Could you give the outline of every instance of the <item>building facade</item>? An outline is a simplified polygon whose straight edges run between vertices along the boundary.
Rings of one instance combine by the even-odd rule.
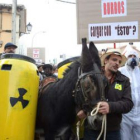
[[[12,5],[10,4],[0,4],[0,53],[3,52],[4,46],[7,42],[11,42],[12,40]],[[25,33],[26,31],[26,10],[24,6],[22,5],[17,5],[16,23],[16,41],[17,43],[15,44],[18,44],[18,40],[21,34],[21,33]]]

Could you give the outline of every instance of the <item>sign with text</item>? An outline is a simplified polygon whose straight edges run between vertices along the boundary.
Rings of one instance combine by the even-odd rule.
[[[83,43],[81,42],[82,38],[87,38],[87,42],[89,43],[89,41],[93,40],[95,44],[96,43],[111,43],[132,42],[140,42],[140,0],[78,0],[76,1],[77,19],[77,40],[78,44],[79,44]]]
[[[113,17],[126,16],[127,14],[127,7],[126,0],[102,0],[102,4],[101,2],[102,6],[101,5],[102,13],[102,17]]]
[[[134,39],[138,39],[138,22],[136,21],[132,21],[134,22],[123,22],[109,23],[93,24],[89,24],[89,41],[97,41],[102,40],[100,41],[107,40],[125,40]]]
[[[33,58],[39,58],[39,49],[33,49]]]
[[[40,63],[45,62],[45,48],[37,47],[39,48],[27,48],[27,56],[32,57],[30,58],[35,58],[33,59],[37,62],[35,63]]]

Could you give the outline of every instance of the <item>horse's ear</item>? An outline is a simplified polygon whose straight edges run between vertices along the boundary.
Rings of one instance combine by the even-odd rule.
[[[81,63],[82,71],[84,72],[88,72],[92,70],[93,68],[93,64],[91,55],[87,46],[87,43],[86,38],[83,38],[82,41],[82,50],[81,59]]]
[[[90,42],[89,45],[89,49],[93,62],[97,64],[98,67],[101,71],[101,62],[99,56],[98,51],[96,47],[93,42]]]

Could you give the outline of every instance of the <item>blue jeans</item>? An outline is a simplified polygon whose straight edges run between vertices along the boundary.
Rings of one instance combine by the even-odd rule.
[[[89,129],[85,129],[84,134],[84,139],[82,140],[96,140],[100,133],[100,131],[96,131]],[[106,140],[121,140],[120,131],[121,130],[116,130],[118,131],[110,131],[106,133]],[[102,136],[100,140],[103,140],[103,138]]]

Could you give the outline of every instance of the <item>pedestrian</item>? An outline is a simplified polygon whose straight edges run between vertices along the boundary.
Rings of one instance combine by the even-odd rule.
[[[12,43],[8,42],[10,43],[7,43],[4,47],[4,52],[2,53],[0,53],[0,57],[1,59],[1,55],[7,53],[15,53],[15,49],[16,51],[17,46]]]
[[[125,64],[126,59],[125,56],[121,55],[121,53],[115,50],[109,50],[101,56],[101,61],[104,68],[103,72],[106,77],[108,80],[108,84],[109,84],[108,88],[108,92],[106,93],[106,97],[107,101],[101,101],[100,103],[100,107],[98,113],[105,114],[107,117],[107,125],[106,140],[121,140],[120,131],[120,126],[123,112],[124,113],[128,113],[131,109],[133,107],[133,103],[131,97],[131,92],[129,79],[125,76],[121,74],[118,70],[119,67]],[[100,133],[101,129],[101,128],[98,130],[94,130],[94,128],[90,128],[88,123],[89,122],[85,121],[84,138],[84,140],[96,140]],[[77,116],[81,119],[85,118],[87,113],[82,110],[80,110],[77,114]]]
[[[56,75],[57,78],[58,76],[58,71],[57,66],[53,65],[52,74]]]
[[[57,76],[53,74],[53,66],[50,64],[44,64],[43,67],[45,77],[47,77],[51,76],[57,78]]]
[[[43,79],[43,64],[37,64],[38,71],[39,73],[40,81],[44,80]]]
[[[134,105],[132,109],[129,113],[123,115],[121,126],[121,136],[122,140],[140,140],[140,70],[138,66],[139,64],[139,57],[138,52],[129,46],[126,48],[126,52],[125,55],[127,58],[127,60],[125,66],[122,67],[118,70],[120,70],[122,74],[126,75],[130,80],[131,88],[132,98]]]
[[[17,48],[17,46],[12,43],[8,42],[4,47],[4,53],[15,53],[15,52]]]

